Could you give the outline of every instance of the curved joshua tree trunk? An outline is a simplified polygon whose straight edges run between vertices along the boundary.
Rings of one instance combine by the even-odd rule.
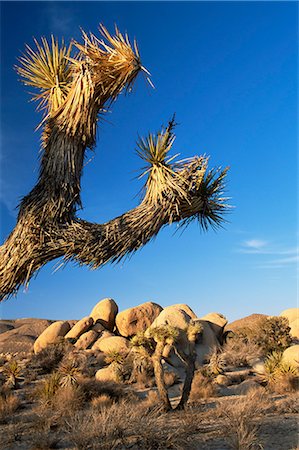
[[[116,36],[112,38],[103,27],[102,32],[108,43],[99,40],[93,36],[89,37],[84,33],[85,45],[76,43],[79,53],[74,60],[69,57],[70,51],[64,48],[59,52],[57,45],[52,38],[52,54],[45,39],[36,54],[29,48],[28,55],[21,60],[23,67],[18,70],[28,84],[39,88],[42,92],[37,97],[48,107],[42,137],[43,153],[38,182],[29,194],[21,202],[17,224],[5,243],[0,248],[0,301],[15,293],[22,284],[26,285],[34,273],[49,261],[60,257],[96,268],[108,262],[117,261],[141,247],[159,232],[162,227],[169,223],[181,221],[185,225],[197,218],[203,228],[219,224],[226,206],[221,192],[226,171],[207,171],[207,157],[196,157],[184,162],[176,163],[168,155],[174,139],[174,120],[156,136],[151,135],[145,140],[139,141],[140,155],[147,165],[143,175],[147,176],[144,198],[136,208],[104,224],[93,224],[77,218],[76,211],[81,204],[80,197],[82,168],[86,149],[94,146],[98,113],[108,106],[124,88],[130,87],[139,72],[143,70],[136,45],[134,53],[127,38],[116,31]],[[46,72],[49,76],[49,82],[39,75]]]
[[[162,359],[162,355],[165,344],[164,342],[157,342],[156,348],[154,353],[152,357],[154,370],[155,378],[160,399],[162,401],[163,407],[166,411],[172,410],[171,404],[169,399],[167,390],[164,379],[164,373],[161,361]]]

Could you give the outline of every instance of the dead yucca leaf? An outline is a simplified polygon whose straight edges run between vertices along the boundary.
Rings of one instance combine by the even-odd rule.
[[[91,75],[101,91],[101,95],[108,93],[110,98],[114,99],[119,94],[119,90],[125,88],[129,89],[140,70],[145,70],[141,65],[139,52],[136,41],[131,45],[127,34],[123,35],[115,26],[115,34],[113,37],[101,23],[100,30],[103,39],[99,39],[92,33],[88,34],[82,30],[83,44],[76,42],[75,45],[80,51],[79,58],[85,60],[91,66]],[[80,62],[74,61],[78,65]],[[96,70],[98,66],[101,70]]]

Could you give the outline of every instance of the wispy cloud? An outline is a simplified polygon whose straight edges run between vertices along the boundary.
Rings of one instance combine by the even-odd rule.
[[[252,249],[257,250],[264,248],[268,243],[269,242],[259,239],[252,239],[245,241],[243,244],[244,247],[248,249]]]
[[[286,267],[291,266],[299,262],[299,258],[298,247],[284,247],[280,245],[274,244],[269,241],[264,240],[256,238],[251,239],[246,241],[243,241],[238,249],[238,253],[253,255],[258,255],[259,263],[255,266],[262,269],[277,269]],[[256,265],[256,258],[254,261]]]

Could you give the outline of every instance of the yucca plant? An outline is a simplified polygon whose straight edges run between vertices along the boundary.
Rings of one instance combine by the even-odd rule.
[[[67,362],[61,364],[58,370],[58,372],[60,376],[60,385],[63,387],[72,385],[74,386],[78,384],[78,378],[80,377],[81,373],[80,368],[79,370],[78,366],[75,361],[65,361]]]
[[[296,390],[299,386],[299,372],[298,367],[288,362],[283,360],[283,352],[277,352],[275,351],[269,354],[265,360],[265,373],[262,378],[263,382],[267,383],[268,387],[272,390],[279,393],[287,392]]]
[[[119,365],[123,364],[126,356],[123,352],[118,351],[114,350],[108,351],[105,357],[105,361],[107,364],[111,364],[113,363],[117,365]]]
[[[42,125],[42,153],[38,182],[29,194],[24,197],[20,205],[17,224],[5,243],[0,248],[0,301],[15,293],[21,285],[27,285],[33,274],[48,262],[56,258],[64,257],[64,262],[70,260],[97,268],[109,262],[118,262],[147,243],[165,226],[173,222],[186,226],[195,219],[204,230],[221,225],[227,206],[223,191],[227,169],[207,169],[208,157],[202,156],[179,161],[170,153],[175,137],[174,132],[175,122],[173,118],[165,129],[138,142],[138,154],[146,164],[141,176],[146,177],[143,196],[138,206],[105,224],[96,224],[81,220],[75,214],[81,206],[80,194],[82,169],[86,150],[95,146],[98,119],[123,90],[130,90],[138,74],[147,72],[141,64],[137,43],[132,46],[127,35],[123,35],[116,29],[114,36],[101,26],[102,39],[83,33],[83,43],[73,42],[71,46],[60,45],[53,37],[50,45],[45,38],[41,43],[36,42],[36,51],[27,46],[27,53],[22,56],[18,71],[25,83],[36,88],[38,92],[34,97],[46,112]]]
[[[50,404],[53,400],[56,393],[60,387],[61,385],[61,374],[58,372],[53,372],[53,373],[43,380],[41,384],[37,387],[37,395],[42,405],[46,405]]]
[[[14,389],[15,389],[19,386],[19,382],[23,379],[21,378],[22,370],[19,364],[16,360],[12,359],[13,360],[9,361],[3,369],[3,372],[6,378],[6,381],[7,385],[8,385]]]

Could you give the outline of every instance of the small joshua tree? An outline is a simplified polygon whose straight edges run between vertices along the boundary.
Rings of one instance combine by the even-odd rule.
[[[197,340],[199,336],[203,331],[202,325],[197,322],[190,322],[186,331],[186,335],[188,344],[188,349],[187,354],[182,357],[185,359],[186,365],[186,375],[183,387],[182,394],[179,404],[177,405],[177,409],[183,409],[188,400],[191,390],[192,382],[194,377],[196,356],[195,345]]]
[[[131,46],[128,36],[124,36],[116,29],[115,36],[111,36],[105,28],[101,26],[102,40],[91,34],[83,33],[83,43],[73,42],[70,46],[60,45],[53,37],[50,45],[44,37],[40,44],[35,40],[36,50],[27,46],[25,55],[20,58],[20,65],[17,70],[25,84],[38,90],[34,98],[45,111],[45,116],[41,124],[42,132],[42,154],[38,181],[32,190],[21,200],[17,223],[7,240],[0,248],[0,301],[16,293],[21,285],[27,285],[32,276],[46,263],[59,257],[97,268],[109,262],[118,262],[127,255],[134,252],[148,242],[166,225],[176,221],[185,226],[196,218],[203,229],[220,225],[227,207],[223,194],[224,180],[227,169],[207,169],[208,157],[201,156],[178,162],[169,154],[175,138],[174,131],[175,123],[172,119],[166,128],[155,135],[151,134],[138,142],[139,154],[146,166],[142,174],[146,179],[143,199],[137,207],[104,224],[96,224],[79,219],[76,214],[81,205],[80,195],[82,170],[86,150],[95,146],[98,116],[107,110],[123,90],[129,90],[138,74],[146,71],[142,65],[136,42]]]
[[[172,409],[165,384],[163,367],[162,366],[162,359],[163,351],[166,345],[172,346],[178,337],[179,333],[177,329],[168,325],[165,325],[153,328],[149,331],[149,337],[155,341],[156,345],[155,350],[152,356],[155,378],[160,398],[166,411],[168,411]]]

